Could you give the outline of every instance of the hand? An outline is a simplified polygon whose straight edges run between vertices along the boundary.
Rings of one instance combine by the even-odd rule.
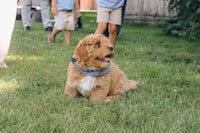
[[[52,8],[52,12],[55,17],[58,13],[58,12],[57,8]]]
[[[77,16],[78,19],[81,15],[80,10],[76,10]]]

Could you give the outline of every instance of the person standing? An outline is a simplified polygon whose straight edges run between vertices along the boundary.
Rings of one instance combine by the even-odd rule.
[[[15,23],[17,7],[17,0],[6,0],[1,4],[3,4],[0,9],[0,41],[0,69],[3,69],[8,68],[7,64],[5,63],[5,59],[7,56],[11,41],[11,39]],[[8,9],[9,6],[9,11],[5,13]]]
[[[121,30],[124,19],[126,7],[127,0],[124,0],[124,5],[122,7],[122,17],[121,15],[122,19],[121,21],[122,21],[121,25],[118,25],[117,28],[117,36],[118,36]],[[108,27],[107,25],[107,27],[105,31],[104,34],[107,38],[109,36]]]
[[[25,31],[30,31],[31,29],[31,25],[32,21],[31,16],[31,11],[32,3],[36,0],[22,0],[21,7],[21,14],[23,26]],[[41,12],[42,22],[43,22],[43,26],[46,32],[47,31],[52,32],[52,29],[50,15],[50,5],[49,0],[39,0]]]
[[[112,45],[115,46],[117,37],[117,26],[121,25],[122,23],[122,7],[124,4],[124,0],[97,0],[97,21],[98,25],[96,30],[95,33],[96,34],[104,34],[105,30],[106,32],[107,24],[108,26],[109,37],[108,37]]]
[[[55,20],[55,24],[54,28],[52,32],[48,37],[48,41],[49,43],[53,43],[55,42],[55,38],[59,32],[63,31],[64,29],[64,37],[67,44],[70,44],[71,42],[71,30],[72,32],[75,28],[74,15],[73,9],[74,11],[75,0],[52,0],[51,4],[52,6],[52,12],[54,16]]]

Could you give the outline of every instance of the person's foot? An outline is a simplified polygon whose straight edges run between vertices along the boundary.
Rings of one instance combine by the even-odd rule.
[[[45,31],[52,32],[53,30],[53,28],[51,27],[47,27],[46,26]]]
[[[52,38],[50,33],[48,36],[48,43],[54,43],[55,42],[55,38]]]
[[[30,26],[26,26],[24,29],[24,31],[30,31],[31,29],[31,27]]]
[[[8,67],[5,62],[1,62],[0,65],[0,69],[7,69]]]

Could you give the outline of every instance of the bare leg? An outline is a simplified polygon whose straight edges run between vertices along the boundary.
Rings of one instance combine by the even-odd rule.
[[[58,33],[62,31],[61,30],[55,29],[54,28],[52,32],[48,37],[48,42],[50,43],[54,43],[55,42],[55,38]]]
[[[111,43],[111,45],[112,43],[114,47],[116,43],[117,33],[117,25],[113,24],[109,24],[109,39]]]
[[[109,24],[109,39],[111,43],[111,45],[112,43],[114,47],[115,46],[117,35],[117,25],[113,24]],[[107,23],[101,22],[99,22],[98,25],[97,30],[96,28],[95,34],[103,34],[105,31],[107,27]]]
[[[107,23],[101,22],[99,22],[97,28],[95,32],[95,34],[103,34],[106,29],[107,25]]]
[[[69,30],[65,30],[64,32],[65,36],[65,40],[68,45],[71,43],[71,31]]]

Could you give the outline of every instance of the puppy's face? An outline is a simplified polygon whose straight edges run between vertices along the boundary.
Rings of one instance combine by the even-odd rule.
[[[113,45],[111,45],[109,40],[103,35],[97,34],[99,35],[94,34],[96,35],[89,35],[82,40],[80,41],[75,50],[73,57],[74,58],[76,59],[76,65],[86,70],[100,70],[105,68],[109,66],[112,57],[113,59],[114,55],[114,50]]]

